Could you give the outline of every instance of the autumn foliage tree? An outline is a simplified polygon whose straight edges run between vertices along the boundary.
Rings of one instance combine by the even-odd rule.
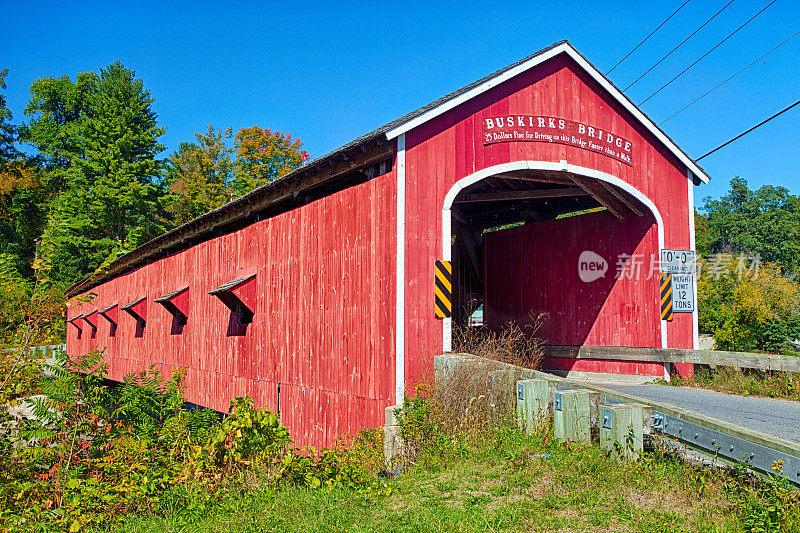
[[[718,275],[701,275],[698,280],[699,325],[702,332],[714,334],[717,348],[725,350],[744,351],[793,352],[792,342],[800,338],[800,284],[775,263],[747,260],[742,257],[738,259],[726,254],[721,254],[714,259],[733,264],[738,261],[746,261],[746,268],[739,272],[734,269]],[[708,268],[708,260],[702,260],[700,271]]]
[[[232,188],[235,195],[241,195],[257,187],[273,181],[297,168],[309,159],[309,154],[302,149],[303,143],[289,134],[263,129],[258,126],[240,129],[235,138],[235,178]]]
[[[180,225],[198,216],[227,202],[230,198],[229,183],[231,179],[233,163],[231,159],[232,150],[226,145],[226,141],[232,137],[232,129],[217,130],[210,124],[206,133],[195,133],[196,143],[182,143],[177,151],[172,154],[167,163],[167,171],[165,181],[169,191],[164,201],[175,225]]]
[[[241,129],[234,138],[234,144],[232,149],[226,144],[232,135],[232,129],[219,130],[210,125],[205,133],[196,133],[194,143],[184,143],[169,157],[165,183],[169,190],[165,203],[175,224],[182,224],[196,217],[260,186],[273,181],[295,169],[310,158],[301,141],[288,134],[276,132],[256,126]]]
[[[48,194],[37,162],[21,153],[15,146],[17,127],[11,123],[12,113],[6,106],[5,96],[0,92],[0,253],[6,253],[16,268],[28,274],[32,273],[29,266],[35,251],[34,241],[42,232],[45,219],[45,204]],[[0,89],[6,89],[5,78],[9,69],[2,69],[0,73]]]

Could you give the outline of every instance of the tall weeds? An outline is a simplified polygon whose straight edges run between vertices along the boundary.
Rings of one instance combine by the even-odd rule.
[[[462,443],[491,437],[498,427],[516,423],[516,402],[513,382],[528,376],[524,368],[534,370],[541,362],[543,341],[535,336],[542,323],[542,315],[532,316],[531,325],[523,328],[511,322],[499,333],[483,328],[466,327],[454,329],[454,352],[471,354],[479,357],[459,360],[458,364],[437,369],[434,383],[422,383],[416,387],[414,397],[406,399],[404,406],[397,414],[406,458],[441,456],[457,450]]]
[[[29,402],[34,418],[26,419],[0,420],[0,531],[28,530],[28,525],[46,520],[49,531],[88,531],[117,521],[128,513],[163,513],[178,505],[183,520],[191,521],[202,515],[196,512],[218,505],[226,495],[257,484],[267,487],[299,485],[310,487],[347,487],[362,491],[384,491],[385,487],[356,461],[348,459],[346,450],[298,450],[293,444],[287,427],[281,425],[277,415],[256,407],[250,397],[235,397],[226,416],[206,409],[184,410],[183,376],[180,372],[165,381],[156,368],[126,376],[123,383],[111,388],[106,382],[102,353],[94,352],[72,359],[62,352],[39,387],[43,394]],[[379,448],[366,441],[360,443],[359,453],[372,453]]]
[[[545,314],[537,314],[530,312],[528,324],[521,326],[513,322],[508,323],[500,332],[495,332],[483,327],[455,327],[453,331],[453,350],[457,353],[466,353],[526,368],[535,369],[539,367],[543,353],[544,340],[536,336],[543,325]]]

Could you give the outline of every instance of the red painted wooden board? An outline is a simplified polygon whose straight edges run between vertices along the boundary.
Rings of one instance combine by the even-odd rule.
[[[235,394],[252,394],[260,404],[277,407],[277,384],[281,384],[281,414],[299,443],[330,444],[340,433],[383,424],[383,409],[394,402],[396,183],[396,168],[390,173],[266,220],[255,221],[239,231],[212,239],[108,281],[94,289],[96,300],[70,311],[73,316],[146,296],[148,302],[181,286],[189,286],[188,322],[179,334],[173,332],[171,314],[161,306],[148,306],[145,330],[137,338],[134,317],[119,312],[117,332],[112,336],[110,320],[99,320],[95,338],[70,326],[67,343],[71,354],[97,347],[105,349],[112,379],[154,365],[164,373],[187,367],[187,399],[223,411]],[[406,133],[405,212],[401,226],[405,239],[404,341],[406,389],[432,373],[433,357],[442,351],[442,322],[433,317],[433,261],[442,258],[442,212],[445,196],[458,181],[478,171],[513,162],[562,162],[610,174],[633,186],[655,204],[664,222],[663,242],[666,248],[687,249],[690,244],[687,169],[641,125],[571,60],[563,54],[513,78]],[[613,289],[604,301],[565,277],[560,286],[577,298],[586,292],[595,307],[569,306],[567,294],[529,294],[502,312],[522,317],[523,307],[537,301],[564,320],[550,325],[552,335],[607,343],[624,339],[659,346],[661,335],[651,309],[628,303],[627,296],[636,295],[651,301],[647,287]],[[633,143],[632,165],[576,146],[535,142],[506,142],[483,145],[485,118],[511,115],[554,116],[602,128]],[[232,322],[230,309],[207,291],[254,272],[254,321],[246,326]],[[616,224],[606,220],[625,243],[656,249],[657,235],[635,223]],[[689,348],[692,344],[692,316],[681,312],[667,325],[668,347]],[[518,265],[530,263],[529,251],[506,249],[503,254]],[[604,239],[604,234],[576,223],[575,238],[584,230]],[[506,290],[513,286],[514,276],[502,281]]]
[[[687,169],[657,139],[568,57],[560,55],[495,87],[416,128],[406,134],[406,211],[405,216],[406,252],[406,329],[405,333],[406,379],[411,381],[431,372],[433,357],[442,350],[442,323],[433,316],[433,262],[442,256],[442,212],[445,196],[457,181],[483,169],[516,161],[565,162],[612,175],[630,184],[654,203],[664,222],[664,244],[666,248],[687,249],[690,244]],[[631,141],[634,147],[631,166],[593,151],[563,144],[535,142],[508,142],[483,145],[485,118],[509,115],[531,115],[552,116],[594,125]],[[692,347],[692,314],[678,313],[667,327],[668,347]],[[641,322],[642,332],[631,333],[629,323],[623,329],[627,336],[645,337],[656,346],[661,346],[652,336],[654,323],[649,319]],[[590,333],[602,342],[619,335],[598,323]],[[591,318],[572,313],[572,318],[584,324]],[[628,311],[618,310],[623,318]]]
[[[179,287],[190,286],[179,304],[187,306],[188,321],[180,334],[173,332],[171,313],[161,305],[146,305],[146,324],[142,337],[135,337],[136,320],[127,313],[117,313],[118,329],[111,337],[111,321],[99,318],[96,339],[89,339],[88,325],[79,320],[84,332],[78,340],[76,327],[69,328],[67,341],[69,354],[81,353],[96,347],[105,350],[111,379],[120,380],[126,373],[142,371],[152,364],[165,375],[186,366],[186,400],[226,412],[232,396],[250,394],[258,404],[277,409],[277,383],[281,383],[281,418],[299,445],[330,446],[341,433],[383,425],[384,408],[394,403],[395,246],[396,178],[392,172],[270,219],[259,221],[231,234],[217,237],[118,277],[93,289],[97,298],[70,311],[69,317],[117,304],[124,305],[145,295],[149,302]],[[230,310],[216,297],[206,294],[223,283],[256,272],[253,282],[233,290],[256,311],[252,323],[242,327],[233,322]]]
[[[658,245],[654,220],[650,216],[638,217],[634,215],[619,220],[608,211],[594,213],[527,225],[484,235],[484,260],[485,270],[484,321],[488,328],[498,331],[512,321],[523,327],[530,324],[532,316],[543,314],[542,327],[536,334],[548,344],[571,345],[660,347],[660,329],[658,276],[649,270],[649,262],[642,266],[637,276],[617,275],[618,258],[657,256]],[[579,272],[579,261],[583,252],[590,252],[604,259],[607,269],[604,275],[590,281],[582,281]]]

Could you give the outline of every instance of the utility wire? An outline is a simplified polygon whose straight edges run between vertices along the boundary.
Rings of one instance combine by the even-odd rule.
[[[725,5],[710,18],[663,57],[642,74],[625,88],[624,91],[626,91],[634,85],[677,50],[691,38],[701,30],[735,1],[731,0]]]
[[[657,27],[646,37],[639,43],[605,74],[608,75],[615,69],[634,52],[651,37],[675,15],[687,4],[688,4],[690,0],[686,0],[683,4]]]
[[[733,138],[707,153],[695,159],[695,161],[699,161],[702,159],[728,145],[756,129],[774,119],[798,105],[800,105],[800,99],[794,103],[749,129]]]
[[[759,15],[778,0],[773,0],[763,8],[712,48],[674,77],[649,96],[638,105],[642,105],[665,88],[671,84],[677,79],[702,60],[747,25]]]
[[[800,35],[800,30],[794,34],[740,70],[705,93],[686,105],[670,116],[659,123],[659,125],[663,124],[670,120],[703,98],[707,96],[717,89],[743,72],[760,61],[768,55],[791,40],[798,35]]]

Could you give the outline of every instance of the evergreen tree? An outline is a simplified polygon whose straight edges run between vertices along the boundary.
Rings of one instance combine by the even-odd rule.
[[[158,213],[160,163],[155,156],[164,149],[157,140],[164,133],[151,106],[154,100],[133,71],[116,62],[97,73],[80,73],[74,83],[68,77],[39,79],[31,86],[31,98],[25,113],[33,118],[22,130],[22,138],[35,146],[43,156],[49,187],[57,193],[51,204],[49,224],[53,230],[54,253],[52,277],[73,282],[92,272],[106,262],[162,232],[164,228]]]
[[[14,159],[18,156],[18,152],[15,147],[14,142],[15,131],[16,129],[11,123],[12,114],[6,105],[5,95],[0,92],[0,162],[6,162]],[[0,70],[0,89],[5,90],[6,86],[5,79],[8,73],[8,68]]]

